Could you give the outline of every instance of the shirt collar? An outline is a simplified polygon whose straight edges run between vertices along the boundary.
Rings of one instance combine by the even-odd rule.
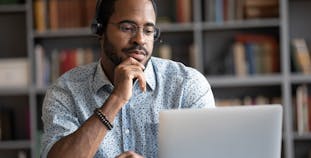
[[[95,73],[93,80],[93,87],[96,92],[103,87],[107,86],[112,87],[113,87],[112,83],[108,78],[105,73],[101,65],[101,60],[99,60],[96,68]],[[152,62],[152,57],[149,62],[147,64],[146,68],[144,72],[146,78],[147,86],[152,90],[154,90],[156,85],[155,73],[154,70]]]
[[[144,72],[146,79],[147,84],[151,90],[154,90],[156,86],[156,81],[155,74],[153,66],[153,65],[152,61],[153,63],[152,56],[151,58],[147,64],[146,68]]]
[[[104,72],[101,66],[101,60],[99,60],[96,67],[95,74],[93,79],[93,83],[90,84],[93,84],[94,91],[97,92],[98,92],[98,90],[105,86],[109,86],[109,87],[113,86],[112,84]]]

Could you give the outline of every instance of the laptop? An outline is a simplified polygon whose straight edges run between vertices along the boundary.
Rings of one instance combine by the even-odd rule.
[[[159,144],[159,157],[162,158],[281,158],[282,126],[282,105],[259,105],[257,106],[245,106],[219,107],[211,109],[193,109],[165,110],[160,112],[159,132],[159,136],[158,140]]]

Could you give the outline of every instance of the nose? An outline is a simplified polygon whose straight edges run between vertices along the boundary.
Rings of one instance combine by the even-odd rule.
[[[131,39],[131,42],[134,43],[138,44],[139,45],[144,45],[146,44],[146,40],[147,36],[146,38],[142,29],[138,29],[136,33],[135,33]]]

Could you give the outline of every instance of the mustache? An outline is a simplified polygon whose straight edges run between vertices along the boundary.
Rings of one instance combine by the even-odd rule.
[[[127,48],[123,48],[122,51],[123,52],[129,52],[138,50],[143,51],[147,56],[149,53],[147,50],[147,49],[140,45],[134,45],[132,46]]]

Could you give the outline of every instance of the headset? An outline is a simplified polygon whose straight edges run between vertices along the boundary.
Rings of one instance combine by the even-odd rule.
[[[95,16],[91,25],[91,27],[92,33],[100,36],[103,35],[105,29],[103,25],[103,21],[102,23],[100,19],[100,14],[102,7],[103,3],[101,2],[104,0],[97,0],[96,5],[96,7]],[[160,37],[161,32],[159,28],[156,28],[156,30],[154,36],[154,41],[157,41]],[[151,0],[155,11],[157,15],[157,8],[155,0]],[[160,42],[162,41],[161,39]]]

